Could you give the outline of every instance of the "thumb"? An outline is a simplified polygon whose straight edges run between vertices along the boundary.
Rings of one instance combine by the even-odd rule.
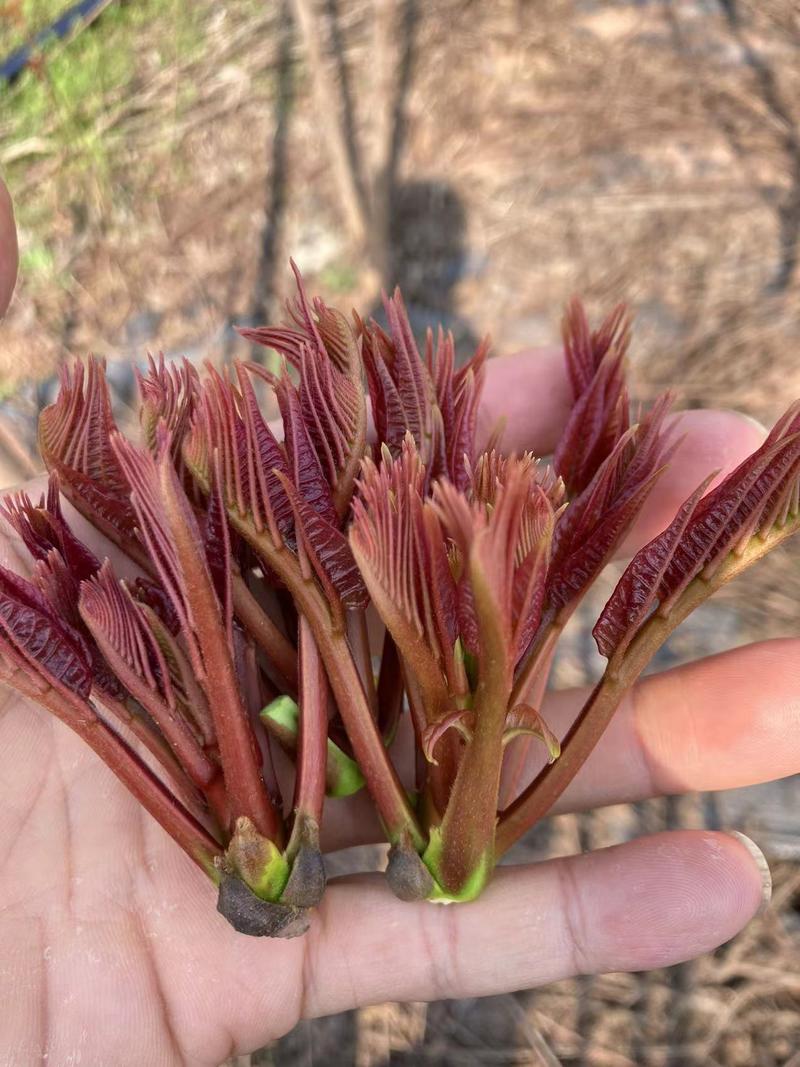
[[[10,196],[4,183],[0,180],[0,317],[4,315],[12,296],[17,274],[18,260],[18,250],[17,237],[12,204]]]
[[[755,859],[755,847],[725,833],[682,831],[651,836],[593,853],[526,866],[499,868],[490,886],[477,902],[447,906],[397,902],[380,881],[364,876],[332,883],[307,938],[304,997],[299,1011],[308,1018],[385,1000],[424,1000],[472,997],[515,991],[583,973],[660,968],[710,951],[736,934],[758,910],[768,893],[766,866]]]

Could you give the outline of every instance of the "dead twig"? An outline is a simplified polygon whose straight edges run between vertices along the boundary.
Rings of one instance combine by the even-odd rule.
[[[352,167],[336,101],[338,94],[326,59],[320,46],[322,35],[318,17],[312,0],[292,0],[292,6],[304,48],[315,101],[318,128],[327,146],[337,187],[345,225],[353,240],[360,244],[365,241],[369,226],[369,220],[360,198],[355,174]]]

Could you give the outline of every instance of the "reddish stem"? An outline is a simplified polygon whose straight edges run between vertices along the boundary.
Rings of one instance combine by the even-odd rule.
[[[529,788],[502,812],[497,831],[496,845],[498,856],[504,852],[530,828],[546,814],[573,779],[590,754],[617,708],[621,697],[632,681],[623,684],[620,679],[606,676],[595,688],[562,742],[560,757],[553,763],[546,766]]]
[[[509,635],[507,621],[500,607],[495,575],[486,570],[478,550],[470,558],[470,576],[479,635],[478,678],[473,704],[474,724],[472,735],[461,756],[441,826],[441,849],[434,872],[442,887],[452,895],[475,897],[494,866],[498,796],[503,762],[503,737],[509,700],[513,686],[513,665],[509,653]]]
[[[202,800],[196,784],[191,780],[162,735],[155,730],[140,716],[130,711],[124,702],[115,698],[104,692],[93,690],[93,698],[98,702],[121,724],[128,728],[167,773],[183,803],[190,808]]]
[[[424,847],[424,839],[405,790],[384,748],[383,741],[372,714],[344,634],[332,632],[326,617],[327,611],[321,601],[315,605],[312,600],[318,596],[315,589],[305,605],[298,595],[302,612],[309,620],[322,656],[334,696],[357,762],[377,807],[390,841],[394,842],[407,832],[417,849]]]
[[[498,626],[496,633],[485,623],[481,631],[483,640],[481,674],[475,695],[473,737],[465,747],[449,796],[441,828],[442,849],[438,874],[443,888],[455,894],[462,892],[469,881],[481,872],[487,877],[494,865],[497,802],[503,761],[503,735],[511,682],[505,661],[504,634]]]
[[[328,679],[310,625],[306,619],[301,618],[299,632],[300,685],[299,694],[299,729],[294,802],[295,812],[311,818],[318,826],[321,821],[326,785],[328,707]]]
[[[415,788],[418,794],[422,794],[428,782],[428,776],[431,766],[428,762],[423,752],[423,736],[427,723],[421,690],[413,673],[403,670],[402,675],[404,680],[403,684],[407,696],[410,716],[414,732],[415,742],[414,750],[415,758]]]
[[[610,721],[626,691],[633,685],[658,649],[678,625],[705,599],[789,534],[782,533],[768,542],[759,542],[739,558],[732,554],[709,582],[698,578],[688,586],[666,616],[657,611],[644,623],[623,654],[610,659],[604,675],[587,700],[563,741],[559,758],[544,768],[533,782],[500,816],[497,833],[497,855],[506,851],[529,829],[546,814],[573,779],[594,748]]]
[[[284,548],[277,549],[268,534],[259,534],[247,519],[230,506],[228,513],[233,525],[283,580],[298,609],[298,613],[308,620],[322,658],[330,684],[356,760],[374,800],[390,841],[395,842],[408,834],[418,850],[424,847],[425,841],[405,790],[388,756],[376,721],[373,716],[345,634],[333,629],[329,608],[314,580],[303,579],[297,557]]]
[[[520,703],[527,703],[539,711],[543,700],[556,647],[562,628],[552,624],[548,629],[540,646],[533,668],[526,672],[525,685],[515,685],[509,704],[509,710]],[[523,736],[514,741],[510,752],[506,752],[503,777],[503,796],[501,800],[502,808],[511,802],[520,792],[520,782],[526,766],[534,738],[530,736]]]
[[[262,776],[260,754],[248,714],[242,703],[235,669],[217,599],[205,559],[199,550],[189,517],[189,505],[182,493],[173,468],[163,461],[160,470],[160,486],[166,514],[185,586],[191,593],[192,621],[202,659],[204,687],[214,721],[226,788],[233,817],[248,816],[259,832],[281,846],[283,835],[282,820],[269,796]]]
[[[399,653],[390,632],[386,630],[384,636],[377,689],[378,725],[385,743],[389,746],[395,737],[403,706],[404,685]]]
[[[363,610],[346,612],[346,625],[349,643],[354,662],[359,672],[367,699],[374,715],[377,719],[377,696],[366,616]]]
[[[276,682],[281,683],[286,691],[296,694],[298,683],[297,654],[293,646],[259,604],[256,598],[247,586],[241,575],[233,575],[232,584],[233,606],[237,617],[243,624],[254,639],[267,655],[268,665],[277,673]]]

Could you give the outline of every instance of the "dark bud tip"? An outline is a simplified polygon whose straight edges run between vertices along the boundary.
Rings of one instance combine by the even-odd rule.
[[[294,859],[288,880],[281,895],[281,903],[298,908],[311,908],[320,903],[325,889],[326,875],[322,855],[319,849],[304,843],[300,847]]]
[[[294,938],[305,933],[310,925],[310,915],[307,909],[289,904],[269,902],[259,898],[240,878],[222,871],[218,896],[217,909],[237,932],[256,937]]]
[[[434,881],[429,871],[418,854],[412,847],[401,844],[392,846],[389,851],[386,877],[390,887],[396,896],[402,901],[411,902],[428,899],[434,889]]]
[[[296,813],[289,850],[294,856],[289,877],[280,897],[280,902],[301,908],[312,908],[319,904],[322,898],[326,883],[325,867],[319,844],[319,828],[315,819],[299,809]]]

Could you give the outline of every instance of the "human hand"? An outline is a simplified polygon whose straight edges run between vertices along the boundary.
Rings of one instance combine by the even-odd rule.
[[[29,1064],[47,1054],[49,1062],[115,1065],[218,1064],[231,1055],[256,1048],[290,1029],[300,1019],[374,1002],[472,996],[531,986],[582,972],[660,967],[705,952],[732,936],[750,919],[762,900],[762,871],[746,847],[730,835],[693,831],[657,835],[593,854],[524,867],[501,868],[478,902],[450,907],[398,902],[377,875],[333,879],[305,937],[290,941],[260,941],[237,935],[214,910],[214,888],[76,736],[48,714],[9,693],[0,705],[0,1004],[0,1063]],[[795,641],[758,644],[647,679],[638,685],[557,809],[564,811],[684,790],[730,788],[800,770]],[[501,411],[509,415],[507,446],[548,453],[568,412],[569,396],[559,350],[544,350],[492,361],[482,417],[487,428]],[[658,530],[709,469],[734,467],[761,440],[756,426],[730,412],[691,412],[682,417],[687,437],[636,529],[638,544]],[[365,805],[331,801],[326,811],[330,844],[356,843],[371,836]],[[560,732],[582,703],[582,693],[553,693],[544,716]],[[0,197],[0,281],[13,278],[8,206]],[[0,547],[0,562],[25,567],[10,537]],[[99,555],[107,551],[101,537],[93,535]]]

